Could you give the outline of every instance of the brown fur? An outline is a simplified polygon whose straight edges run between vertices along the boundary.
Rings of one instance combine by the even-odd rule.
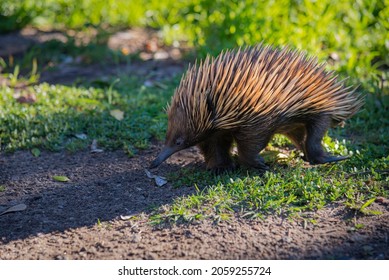
[[[329,127],[342,123],[359,110],[363,103],[361,97],[349,87],[345,87],[343,81],[338,81],[332,72],[328,72],[315,59],[288,48],[274,49],[268,46],[260,45],[236,51],[228,51],[215,58],[207,57],[199,66],[195,65],[189,68],[176,91],[168,108],[168,131],[164,150],[151,166],[156,167],[171,154],[189,146],[198,145],[204,156],[207,168],[219,171],[235,168],[230,156],[230,152],[233,142],[237,144],[239,164],[255,167],[263,170],[268,168],[258,154],[266,146],[275,133],[285,134],[304,154],[306,160],[313,164],[317,164],[341,160],[345,158],[326,155],[321,145],[321,140]]]

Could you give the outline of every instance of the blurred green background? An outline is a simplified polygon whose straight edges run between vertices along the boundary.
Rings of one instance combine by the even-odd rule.
[[[368,80],[377,86],[383,79],[389,64],[389,0],[347,0],[343,1],[323,0],[314,1],[300,0],[267,0],[263,1],[247,0],[224,1],[220,0],[15,0],[1,0],[0,5],[0,32],[7,32],[17,30],[29,24],[38,27],[62,29],[82,29],[90,26],[124,28],[138,26],[154,28],[160,30],[166,43],[171,44],[175,41],[185,41],[199,50],[200,55],[219,52],[221,49],[264,41],[274,45],[286,44],[305,50],[323,60],[331,59],[335,62],[331,68],[357,78],[363,82]]]

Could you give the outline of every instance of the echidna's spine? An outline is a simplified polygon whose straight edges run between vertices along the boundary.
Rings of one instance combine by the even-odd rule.
[[[290,118],[317,113],[326,113],[331,115],[334,121],[341,122],[352,116],[362,105],[362,100],[351,87],[345,87],[344,81],[338,81],[334,74],[325,70],[325,64],[319,64],[315,58],[310,58],[306,54],[288,48],[274,49],[268,46],[259,45],[241,50],[223,52],[215,58],[208,57],[203,61],[190,67],[177,88],[171,104],[178,104],[185,109],[192,128],[201,132],[211,128],[222,129],[230,129],[244,124],[248,122],[254,122],[259,118],[276,118],[280,116],[284,118]]]

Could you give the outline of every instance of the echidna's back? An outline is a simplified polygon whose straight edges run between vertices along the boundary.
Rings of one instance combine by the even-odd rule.
[[[279,49],[274,49],[268,46],[259,45],[236,51],[227,51],[214,58],[207,57],[205,61],[191,67],[177,89],[175,98],[192,111],[187,113],[199,121],[206,121],[210,119],[204,112],[212,110],[214,128],[227,129],[260,119],[276,119],[281,116],[285,119],[302,116],[306,114],[325,113],[330,114],[334,122],[341,122],[353,115],[362,105],[362,99],[349,87],[345,87],[343,81],[338,81],[332,72],[325,71],[324,64],[318,65],[316,58],[310,58],[305,54],[287,48]]]

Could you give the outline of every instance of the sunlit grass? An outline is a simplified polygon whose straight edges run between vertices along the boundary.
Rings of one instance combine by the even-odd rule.
[[[328,136],[323,143],[332,154],[352,155],[349,160],[335,164],[330,164],[319,166],[308,166],[298,156],[291,154],[289,158],[277,162],[276,158],[267,162],[272,167],[271,171],[261,175],[255,170],[241,170],[219,176],[213,176],[209,172],[192,168],[183,170],[178,173],[171,174],[169,178],[176,187],[191,186],[196,189],[196,193],[186,197],[177,198],[172,205],[168,205],[155,212],[151,219],[156,223],[165,222],[191,222],[207,218],[217,221],[227,219],[236,214],[249,218],[263,217],[269,214],[274,214],[286,216],[296,216],[308,211],[316,211],[331,203],[339,202],[351,209],[360,210],[367,201],[371,201],[380,196],[389,197],[388,179],[389,167],[389,154],[376,154],[377,158],[370,157],[369,149],[376,149],[371,145],[363,150],[367,153],[363,154],[357,150],[352,150],[352,145],[346,145],[336,140],[332,141]],[[387,150],[388,145],[384,144]]]

